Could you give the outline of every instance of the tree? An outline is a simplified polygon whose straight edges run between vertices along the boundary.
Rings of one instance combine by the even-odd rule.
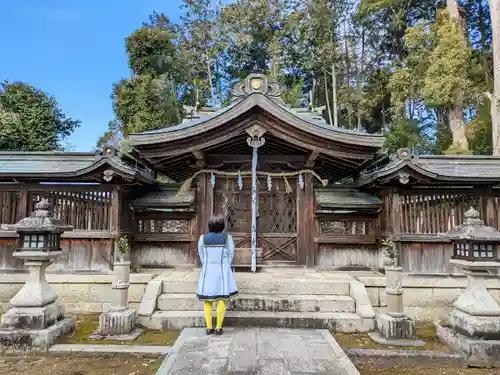
[[[19,82],[10,83],[6,81],[0,84],[0,150],[9,151],[43,151],[62,150],[67,137],[71,135],[76,128],[80,126],[80,121],[68,117],[59,107],[54,97],[25,83]]]
[[[176,36],[174,27],[165,15],[154,13],[149,21],[126,38],[126,49],[132,74],[132,78],[125,78],[114,85],[111,97],[113,101],[113,108],[116,118],[108,124],[108,129],[99,140],[97,144],[98,148],[109,144],[118,145],[132,133],[154,130],[177,124],[182,120],[182,111],[178,96],[178,91],[187,90],[184,84],[186,77],[185,68],[180,61],[178,50],[175,41]]]
[[[494,85],[493,95],[489,96],[491,103],[492,133],[493,133],[493,155],[500,155],[500,2],[497,0],[489,0],[492,30],[493,59]]]

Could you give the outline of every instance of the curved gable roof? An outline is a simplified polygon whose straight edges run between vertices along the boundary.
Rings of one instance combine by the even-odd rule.
[[[264,75],[251,75],[242,90],[241,86],[239,94],[233,103],[209,115],[192,120],[179,125],[152,131],[134,134],[130,135],[131,145],[137,147],[171,142],[192,137],[216,129],[221,126],[256,108],[260,109],[285,122],[298,130],[324,138],[325,140],[374,148],[381,148],[385,140],[383,136],[336,128],[313,116],[295,112],[284,104],[278,96],[279,92],[271,87]],[[251,79],[257,79],[263,81],[261,89],[253,89]]]

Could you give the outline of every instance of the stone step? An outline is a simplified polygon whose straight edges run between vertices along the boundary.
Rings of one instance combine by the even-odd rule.
[[[273,311],[296,312],[355,312],[355,300],[349,296],[327,295],[328,296],[310,295],[286,295],[264,294],[239,294],[238,297],[231,299],[227,310],[236,311]],[[202,308],[202,303],[197,298],[195,294],[163,294],[158,297],[157,306],[158,310],[169,311],[195,311]],[[214,309],[217,307],[214,302]]]
[[[337,332],[344,332],[348,333],[359,332],[366,332],[374,329],[373,319],[363,319],[354,313],[334,313],[302,312],[258,312],[228,311],[225,316],[224,323],[225,326],[244,327],[271,327],[294,328],[328,329]],[[205,327],[204,312],[198,309],[197,311],[157,311],[150,317],[139,317],[138,322],[141,326],[151,329],[156,329],[165,331],[182,329],[186,327]],[[213,313],[215,323],[215,312],[214,315]]]
[[[236,277],[239,292],[245,294],[271,294],[284,295],[288,294],[299,295],[349,295],[349,280],[336,278],[326,279],[306,279],[294,278],[284,279],[264,277],[258,277],[261,275],[252,275],[256,277],[250,278],[246,277],[239,280]],[[187,280],[179,279],[169,279],[162,282],[162,294],[187,293],[196,293],[197,281],[192,279]]]

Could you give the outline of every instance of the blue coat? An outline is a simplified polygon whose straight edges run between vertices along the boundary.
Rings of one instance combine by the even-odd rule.
[[[226,299],[237,294],[238,290],[231,267],[232,261],[234,256],[235,248],[234,242],[232,236],[224,233],[208,233],[201,236],[198,242],[198,253],[202,264],[202,268],[197,288],[197,297],[201,300],[209,300]]]

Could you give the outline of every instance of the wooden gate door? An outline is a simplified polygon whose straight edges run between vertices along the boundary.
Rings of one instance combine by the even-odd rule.
[[[224,215],[226,219],[226,231],[232,235],[235,243],[236,251],[235,258],[232,264],[250,266],[251,262],[251,188],[247,179],[240,190],[236,178],[220,178],[216,180],[214,188],[214,213]]]
[[[266,178],[260,177],[258,183],[257,247],[262,249],[260,262],[267,264],[297,264],[297,210],[295,181],[289,181],[292,190],[291,194],[286,192],[284,180],[273,178],[271,190],[268,189]],[[241,191],[235,178],[217,179],[214,189],[214,213],[224,215],[226,219],[227,231],[233,236],[236,248],[246,251],[237,251],[235,264],[251,264],[251,252],[248,251],[251,247],[251,184],[249,179],[245,179]]]
[[[286,193],[285,182],[283,179],[273,179],[270,190],[265,178],[259,179],[258,202],[258,229],[257,233],[258,247],[263,248],[262,259],[263,263],[268,264],[296,264],[298,259],[297,248],[297,194],[295,181],[289,181],[289,185],[293,191]]]

